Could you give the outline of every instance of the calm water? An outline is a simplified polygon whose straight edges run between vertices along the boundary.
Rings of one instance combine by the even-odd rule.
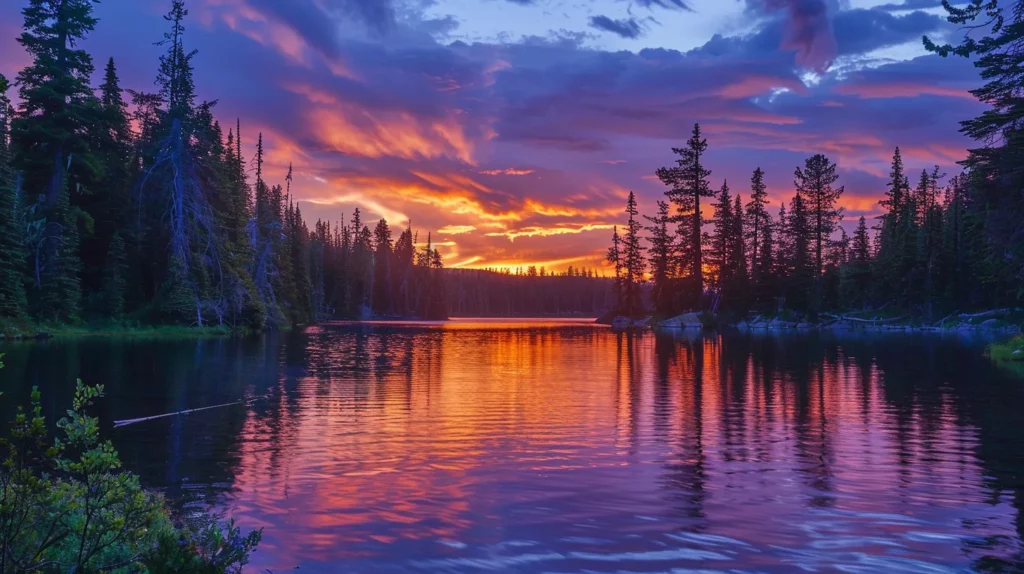
[[[128,465],[186,509],[210,503],[248,527],[265,527],[264,540],[249,571],[314,572],[1015,572],[1024,562],[1024,381],[993,367],[974,346],[952,337],[893,335],[690,336],[621,335],[587,323],[458,322],[442,325],[331,325],[258,339],[175,342],[89,340],[1,346],[8,367],[0,372],[4,415],[38,383],[51,417],[66,408],[76,376],[108,387],[100,412],[106,422],[261,396],[254,402],[108,430]]]

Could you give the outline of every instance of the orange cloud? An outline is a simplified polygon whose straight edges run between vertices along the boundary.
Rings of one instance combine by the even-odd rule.
[[[602,265],[600,256],[588,255],[551,259],[494,259],[486,260],[477,257],[471,258],[476,260],[462,262],[456,265],[461,268],[476,269],[521,269],[525,271],[528,267],[545,268],[552,272],[562,271],[571,265],[575,267],[581,264],[596,268]]]
[[[455,235],[466,234],[476,230],[477,228],[472,225],[447,225],[437,230],[438,234],[449,235]]]
[[[527,198],[524,203],[524,209],[535,214],[552,217],[575,217],[598,218],[610,216],[622,212],[622,206],[613,206],[597,208],[578,208],[570,206],[547,204],[541,202],[533,199]]]
[[[890,82],[874,84],[841,83],[834,88],[834,92],[839,94],[856,96],[863,99],[880,99],[910,97],[916,97],[922,95],[935,95],[968,99],[974,101],[975,97],[965,89],[918,83],[909,82]]]
[[[496,169],[483,171],[479,172],[484,175],[504,175],[519,176],[533,174],[535,170],[525,169],[508,168],[504,169]]]
[[[317,53],[302,36],[289,27],[269,18],[245,4],[243,0],[207,0],[199,6],[199,18],[208,27],[218,18],[230,29],[262,45],[271,47],[303,67],[311,68],[313,56]],[[323,61],[335,76],[359,80],[358,76],[337,57],[328,58],[324,57]]]
[[[553,227],[529,226],[518,229],[499,232],[493,232],[484,234],[489,237],[506,237],[511,241],[521,237],[540,237],[571,234],[578,234],[590,231],[601,230],[609,230],[613,228],[614,224],[601,224],[586,224],[574,227],[559,226]]]
[[[305,113],[315,138],[331,150],[348,155],[372,158],[391,157],[411,159],[450,157],[474,166],[473,146],[459,125],[451,119],[439,120],[421,120],[406,112],[376,112],[344,102],[335,102],[329,107],[315,107]]]
[[[336,205],[353,204],[358,205],[369,211],[382,217],[386,220],[392,223],[404,223],[409,221],[408,217],[399,211],[393,210],[382,204],[360,193],[346,193],[324,198],[323,197],[305,198],[304,201],[317,205]]]
[[[806,86],[795,78],[788,78],[784,79],[776,77],[760,76],[749,76],[721,88],[715,93],[723,97],[731,99],[745,99],[764,94],[772,90],[782,88],[799,93],[806,93]]]

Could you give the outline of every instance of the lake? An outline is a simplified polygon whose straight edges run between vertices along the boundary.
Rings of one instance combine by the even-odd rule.
[[[91,338],[0,345],[7,367],[0,372],[3,418],[38,384],[47,416],[55,419],[69,404],[76,377],[107,388],[97,410],[126,465],[184,509],[211,505],[248,528],[265,527],[263,540],[247,572],[406,572],[1005,572],[1024,566],[1024,381],[983,358],[981,342],[950,335],[866,334],[617,334],[602,326],[572,321],[456,321],[445,323],[328,324],[297,332],[242,339],[175,341]],[[245,403],[115,428],[111,422],[248,399]]]

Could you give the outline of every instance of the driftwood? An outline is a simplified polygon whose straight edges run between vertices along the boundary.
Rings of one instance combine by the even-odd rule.
[[[903,315],[903,316],[885,319],[863,319],[844,316],[840,316],[829,314],[823,314],[823,316],[831,317],[840,320],[864,323],[887,323],[899,321],[908,318],[910,315]]]
[[[974,314],[960,314],[957,318],[964,319],[969,319],[986,318],[1002,316],[1010,313],[1010,309],[996,309]]]
[[[174,416],[183,415],[187,415],[192,413],[235,405],[244,404],[248,405],[258,400],[269,397],[269,394],[248,399],[244,399],[228,403],[190,409],[146,417],[114,421],[114,428],[117,428],[133,424]]]
[[[947,321],[955,316],[958,312],[958,310],[957,310],[940,320],[936,323],[933,325],[937,326],[941,326]]]

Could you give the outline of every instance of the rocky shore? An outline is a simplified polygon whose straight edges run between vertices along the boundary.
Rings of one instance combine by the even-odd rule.
[[[1020,325],[1009,319],[1010,315],[1019,314],[1020,310],[994,310],[979,313],[951,315],[935,323],[915,321],[907,317],[880,318],[825,314],[815,323],[796,317],[774,317],[758,316],[733,323],[722,322],[710,314],[687,313],[663,320],[656,320],[652,317],[632,318],[621,316],[614,317],[610,323],[613,330],[625,330],[651,328],[659,329],[714,330],[722,328],[733,328],[743,331],[805,331],[824,330],[923,333],[931,332],[942,333],[968,332],[1012,335],[1021,333]]]

